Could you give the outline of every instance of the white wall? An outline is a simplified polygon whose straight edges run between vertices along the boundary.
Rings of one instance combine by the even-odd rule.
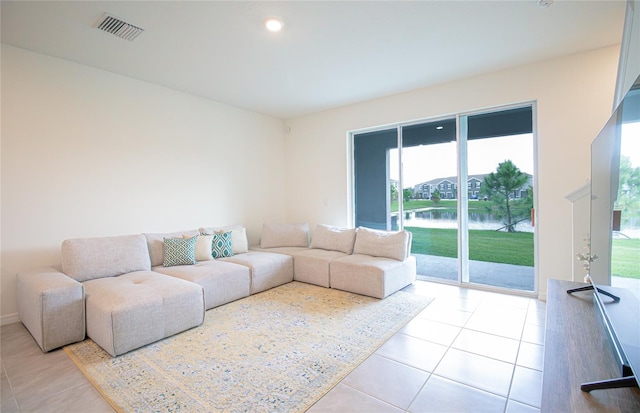
[[[263,221],[283,221],[285,217],[285,145],[281,120],[232,107],[77,64],[2,45],[2,92],[1,311],[3,322],[16,320],[15,274],[23,268],[44,265],[60,265],[59,246],[65,238],[105,236],[149,232],[176,231],[204,226],[240,223],[246,224],[251,241],[257,241]]]
[[[590,174],[589,145],[611,113],[616,77],[619,46],[605,48],[402,94],[286,121],[291,130],[287,135],[287,220],[292,221],[308,221],[312,229],[318,222],[344,226],[350,224],[349,186],[350,176],[347,132],[351,130],[520,102],[537,101],[538,155],[538,208],[537,212],[539,289],[541,298],[546,298],[546,283],[548,278],[572,279],[572,248],[571,204],[564,196],[586,183]]]

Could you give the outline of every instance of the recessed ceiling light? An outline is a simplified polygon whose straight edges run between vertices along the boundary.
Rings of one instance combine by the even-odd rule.
[[[272,32],[277,32],[281,31],[284,26],[284,22],[280,19],[276,17],[269,17],[264,20],[264,24],[267,30],[268,30]]]
[[[436,128],[437,130],[441,130],[445,128],[442,126],[437,126]]]

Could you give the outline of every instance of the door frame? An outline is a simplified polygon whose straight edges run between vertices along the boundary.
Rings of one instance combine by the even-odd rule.
[[[458,278],[456,282],[430,277],[426,277],[431,281],[477,289],[500,292],[505,292],[516,295],[537,297],[539,289],[539,231],[534,228],[534,291],[527,291],[468,282],[469,273],[468,268],[469,261],[468,236],[467,145],[467,125],[461,118],[467,119],[471,116],[520,108],[531,107],[532,119],[533,167],[533,211],[532,215],[534,224],[537,228],[540,222],[538,187],[538,141],[537,118],[537,101],[533,100],[516,103],[495,106],[457,113],[417,119],[409,121],[399,122],[348,131],[346,135],[348,155],[347,166],[349,170],[348,179],[348,206],[348,225],[353,227],[356,220],[354,182],[355,184],[354,153],[354,136],[359,134],[395,129],[397,129],[399,165],[402,165],[402,128],[409,126],[455,118],[456,122],[457,167],[458,201]],[[399,195],[398,216],[398,228],[404,228],[403,200]],[[400,195],[403,190],[403,168],[400,168],[398,190]],[[466,283],[462,278],[466,274]],[[464,129],[465,133],[460,132]]]

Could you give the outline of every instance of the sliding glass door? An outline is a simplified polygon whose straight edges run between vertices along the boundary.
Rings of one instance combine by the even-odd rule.
[[[469,125],[466,137],[466,191],[467,195],[468,249],[468,282],[478,284],[525,291],[535,291],[534,260],[534,223],[532,219],[534,186],[534,158],[531,107],[527,107],[465,116],[461,119]]]
[[[457,283],[467,283],[532,292],[536,290],[534,271],[534,228],[532,220],[534,169],[532,105],[409,123],[353,134],[354,196],[354,221],[356,225],[388,230],[405,229],[413,233],[412,254],[417,258],[419,277]]]

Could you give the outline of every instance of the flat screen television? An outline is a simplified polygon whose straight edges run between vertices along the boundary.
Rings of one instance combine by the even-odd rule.
[[[640,292],[634,289],[611,287],[611,278],[613,257],[612,252],[613,235],[617,234],[620,215],[614,208],[622,191],[628,191],[623,196],[628,197],[630,189],[625,177],[626,171],[621,173],[621,137],[624,124],[640,123],[640,77],[639,77],[614,112],[602,130],[592,143],[591,148],[590,254],[599,257],[588,266],[591,283],[583,287],[566,291],[571,294],[577,291],[594,290],[594,302],[619,364],[620,378],[607,379],[581,384],[581,390],[588,392],[595,390],[622,387],[636,387],[640,381]],[[640,128],[633,128],[630,137],[626,131],[624,138],[640,143]],[[624,214],[640,215],[640,212],[628,208]],[[640,253],[635,264],[640,267]]]

